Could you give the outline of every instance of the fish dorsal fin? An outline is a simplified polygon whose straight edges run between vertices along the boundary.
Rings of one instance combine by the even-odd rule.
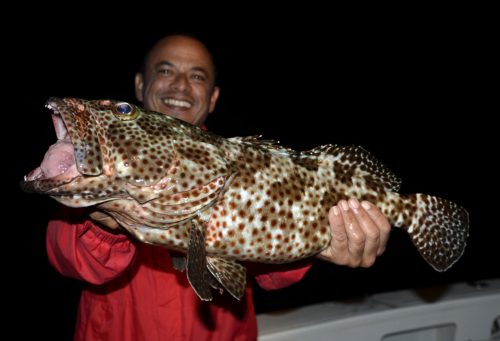
[[[190,233],[187,255],[187,262],[186,271],[188,279],[192,287],[201,300],[206,301],[211,301],[213,297],[209,283],[207,279],[210,274],[207,272],[207,264],[204,233],[199,223],[192,219],[192,227]]]
[[[265,139],[261,139],[261,135],[251,135],[253,136],[238,137],[234,137],[227,139],[232,142],[251,146],[264,149],[276,154],[289,155],[293,157],[298,155],[301,153],[292,149],[282,146],[278,140]]]
[[[317,169],[320,162],[316,155],[308,153],[312,151],[305,152],[297,151],[287,147],[280,145],[280,142],[276,140],[265,139],[261,139],[261,135],[252,135],[254,136],[239,137],[235,137],[228,139],[234,142],[251,146],[256,147],[269,152],[274,155],[290,157],[297,164],[305,167],[308,169]]]
[[[385,189],[394,192],[398,192],[400,188],[401,182],[400,178],[395,175],[382,163],[362,147],[354,145],[348,146],[328,146],[321,147],[325,153],[334,156],[334,170],[337,166],[344,172],[360,178],[369,179],[376,185],[381,186]]]
[[[241,137],[240,136],[229,138],[227,139],[232,142],[245,144],[256,145],[279,145],[280,142],[276,140],[268,139],[262,139],[262,135],[253,135],[249,136],[245,136]]]
[[[207,266],[209,271],[222,285],[232,296],[239,300],[243,297],[246,285],[246,268],[234,261],[221,258],[213,257],[207,257]]]

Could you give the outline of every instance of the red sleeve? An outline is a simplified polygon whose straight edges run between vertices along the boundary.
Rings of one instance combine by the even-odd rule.
[[[260,265],[253,264],[249,267],[249,271],[255,275],[255,279],[259,285],[261,287],[266,290],[274,290],[283,288],[291,285],[301,280],[312,265],[314,259],[305,259],[307,260],[282,265],[258,264]]]
[[[102,284],[120,275],[130,264],[134,258],[136,250],[135,246],[127,236],[122,234],[112,234],[98,227],[88,220],[68,223],[69,219],[61,218],[52,220],[48,224],[46,239],[47,252],[50,263],[63,275],[79,279],[95,284]]]

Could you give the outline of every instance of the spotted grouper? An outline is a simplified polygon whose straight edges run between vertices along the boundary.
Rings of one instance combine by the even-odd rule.
[[[399,195],[400,180],[362,147],[326,145],[307,151],[295,151],[255,136],[223,138],[177,119],[124,102],[113,101],[50,98],[46,105],[51,111],[58,140],[47,152],[40,166],[25,177],[21,187],[26,191],[46,194],[63,204],[72,207],[90,206],[112,217],[130,234],[142,242],[161,246],[182,252],[186,257],[175,258],[174,265],[179,270],[185,271],[192,287],[202,300],[212,300],[212,290],[226,290],[238,300],[243,296],[246,279],[246,270],[240,261],[267,263],[288,263],[316,255],[329,246],[331,235],[327,218],[329,208],[342,199],[355,198],[372,202],[379,207],[392,225],[406,230],[423,258],[438,271],[445,271],[463,254],[468,234],[468,214],[465,209],[450,201],[424,194]]]

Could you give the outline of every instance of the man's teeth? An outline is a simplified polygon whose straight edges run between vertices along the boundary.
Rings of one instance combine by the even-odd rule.
[[[174,99],[168,98],[170,99],[164,99],[163,101],[165,104],[174,106],[188,108],[188,109],[192,107],[191,103],[190,103],[186,101]]]

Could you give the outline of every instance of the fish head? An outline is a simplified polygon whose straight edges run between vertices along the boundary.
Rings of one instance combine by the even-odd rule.
[[[24,191],[48,194],[65,205],[73,207],[89,206],[105,201],[132,196],[143,201],[148,200],[167,187],[172,174],[175,170],[175,156],[172,151],[170,138],[179,132],[179,121],[161,114],[143,109],[130,103],[110,100],[87,100],[71,98],[50,98],[45,105],[52,113],[52,117],[58,141],[49,147],[40,166],[29,173],[20,184]]]

